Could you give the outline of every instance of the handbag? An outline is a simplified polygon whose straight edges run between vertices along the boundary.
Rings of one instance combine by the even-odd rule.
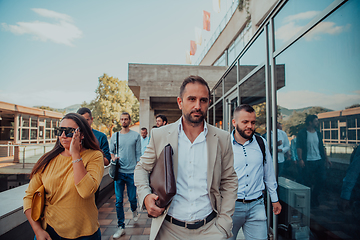
[[[170,203],[176,193],[176,182],[174,173],[173,168],[173,161],[172,157],[173,153],[173,150],[170,144],[167,144],[164,148],[160,154],[156,162],[150,175],[150,186],[152,190],[152,193],[157,194],[158,198],[155,203],[158,207],[163,208],[167,207]]]
[[[119,160],[117,158],[115,161],[111,160],[110,163],[109,175],[114,181],[118,180],[118,174],[120,166]],[[119,145],[119,132],[117,132],[116,138],[118,139],[116,143],[116,146],[115,153],[118,153]]]
[[[34,221],[38,221],[39,219],[43,217],[43,213],[45,205],[45,189],[43,185],[41,185],[35,192],[33,195],[31,207],[31,216]]]
[[[110,162],[109,175],[115,182],[118,178],[119,164],[120,166],[118,159],[114,160],[116,161],[111,160]]]

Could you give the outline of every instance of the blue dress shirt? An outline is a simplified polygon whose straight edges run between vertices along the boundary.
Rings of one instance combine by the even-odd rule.
[[[276,190],[277,188],[277,184],[271,155],[265,140],[264,140],[266,151],[266,162],[263,166],[263,156],[260,148],[254,136],[243,145],[237,142],[234,137],[234,130],[231,135],[232,141],[232,146],[234,154],[234,166],[238,179],[238,191],[237,195],[239,199],[251,200],[256,199],[262,195],[262,192],[266,186],[271,198],[271,202],[277,202],[278,198]]]

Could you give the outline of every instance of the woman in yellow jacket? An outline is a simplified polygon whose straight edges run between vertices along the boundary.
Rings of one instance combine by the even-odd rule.
[[[43,155],[35,165],[30,176],[31,179],[24,198],[24,212],[32,227],[35,234],[35,239],[39,240],[50,239],[54,240],[63,239],[100,240],[101,236],[98,219],[98,212],[95,202],[95,193],[99,186],[104,172],[103,155],[94,136],[90,127],[83,116],[75,113],[69,113],[60,121],[60,127],[56,128],[55,132],[58,137],[57,141],[53,149],[49,152]],[[45,206],[43,219],[35,222],[31,217],[31,207],[32,197],[34,193],[41,185],[44,185],[45,191]]]

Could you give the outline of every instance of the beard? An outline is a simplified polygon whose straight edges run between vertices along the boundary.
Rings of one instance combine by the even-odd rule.
[[[194,110],[187,114],[184,114],[184,117],[187,121],[195,124],[203,122],[207,115],[207,112],[202,112],[201,110],[195,111],[197,110]],[[200,113],[201,116],[197,118],[196,118],[191,115],[193,113]]]
[[[244,132],[246,131],[241,129],[240,128],[237,124],[236,126],[236,130],[240,135],[241,136],[246,139],[249,140],[252,138],[255,132],[255,130],[251,130],[250,128],[251,132],[250,135],[248,135]]]

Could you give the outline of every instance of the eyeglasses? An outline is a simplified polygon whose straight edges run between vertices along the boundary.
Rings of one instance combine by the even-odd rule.
[[[63,132],[65,132],[65,136],[68,137],[73,137],[74,132],[75,134],[76,128],[66,127],[57,127],[53,130],[55,130],[55,135],[57,136],[61,136]]]

